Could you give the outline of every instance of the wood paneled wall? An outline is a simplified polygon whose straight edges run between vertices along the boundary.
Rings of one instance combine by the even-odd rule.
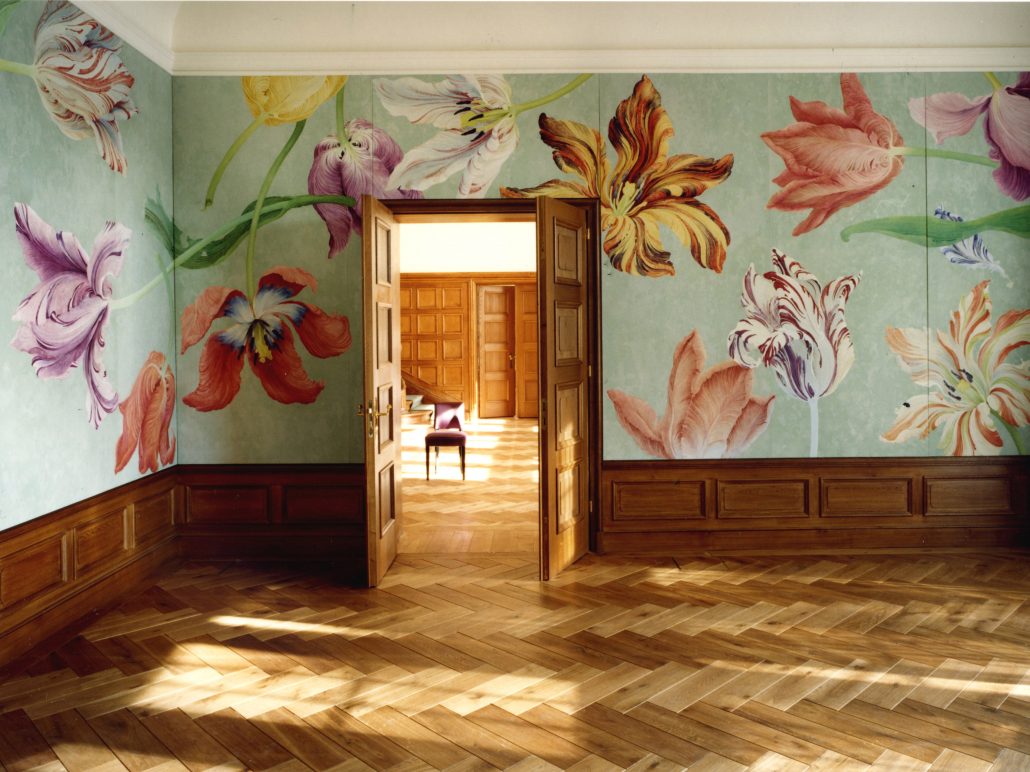
[[[532,273],[513,273],[439,274],[409,273],[401,276],[401,327],[402,369],[446,393],[456,401],[463,401],[471,416],[477,415],[476,375],[478,368],[476,332],[478,328],[476,304],[477,288],[482,285],[514,285],[516,290],[516,403],[519,417],[537,417],[537,330],[536,275]]]
[[[1027,459],[1018,457],[893,459],[885,458],[675,462],[606,462],[602,465],[598,549],[609,552],[658,552],[724,549],[900,548],[926,546],[1013,546],[1026,541],[1030,528],[1027,513]]]
[[[211,560],[237,560],[241,559],[315,561],[331,564],[342,575],[354,579],[365,576],[365,481],[362,464],[352,465],[295,465],[183,466],[178,468],[183,499],[182,520],[178,529],[181,551],[184,557]]]
[[[365,498],[363,466],[358,465],[176,466],[0,533],[0,671],[44,641],[69,635],[93,615],[144,589],[150,576],[179,557],[225,560],[295,561],[329,566],[341,582],[362,584],[366,569],[364,512]]]
[[[175,557],[176,481],[175,470],[166,470],[7,530],[0,533],[0,667],[64,630],[72,622],[92,615],[122,600],[128,592],[144,587],[147,578]]]

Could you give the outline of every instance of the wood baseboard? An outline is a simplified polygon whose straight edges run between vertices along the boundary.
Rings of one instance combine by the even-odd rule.
[[[176,557],[175,528],[177,502],[175,469],[168,469],[104,493],[0,533],[0,670],[43,642],[71,634],[75,624],[123,600]]]
[[[597,543],[600,552],[686,552],[716,549],[871,549],[925,547],[1014,547],[1028,544],[1027,491],[1028,459],[1020,457],[995,458],[806,459],[688,462],[603,462],[600,483],[601,510]]]

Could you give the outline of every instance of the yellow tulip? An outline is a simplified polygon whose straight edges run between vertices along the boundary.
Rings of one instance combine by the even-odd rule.
[[[270,126],[297,122],[308,118],[325,101],[335,96],[347,81],[347,76],[246,76],[241,78],[244,95],[250,109],[255,118],[264,116],[263,124]]]

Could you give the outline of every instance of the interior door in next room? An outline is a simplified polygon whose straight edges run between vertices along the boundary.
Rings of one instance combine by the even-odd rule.
[[[479,287],[478,299],[479,369],[479,418],[511,417],[515,415],[515,387],[516,383],[515,358],[515,287],[510,285],[488,285]]]

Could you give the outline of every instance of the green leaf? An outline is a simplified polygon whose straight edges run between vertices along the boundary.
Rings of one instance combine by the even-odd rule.
[[[841,232],[841,239],[846,242],[856,233],[878,233],[926,247],[942,247],[951,245],[986,231],[1001,231],[1026,239],[1030,238],[1030,206],[1020,206],[991,214],[977,219],[960,222],[939,219],[932,216],[898,216],[867,221],[850,226]]]
[[[173,258],[184,251],[197,241],[188,238],[174,223],[165,211],[160,199],[155,200],[148,197],[146,201],[145,212],[145,221],[154,235],[161,243],[168,255]]]
[[[21,0],[0,0],[0,35],[1,37],[11,16],[16,6],[19,4]]]
[[[246,237],[250,229],[250,218],[246,217],[222,237],[214,240],[196,254],[180,264],[182,268],[193,269],[202,269],[216,265],[229,256]],[[283,209],[268,211],[265,207],[279,203],[289,201],[295,198],[288,196],[269,196],[265,200],[258,226],[262,227],[284,216],[288,209]],[[243,209],[242,216],[252,215],[256,202],[252,202]],[[179,249],[176,254],[180,254],[184,249]],[[190,245],[197,243],[191,240]]]

